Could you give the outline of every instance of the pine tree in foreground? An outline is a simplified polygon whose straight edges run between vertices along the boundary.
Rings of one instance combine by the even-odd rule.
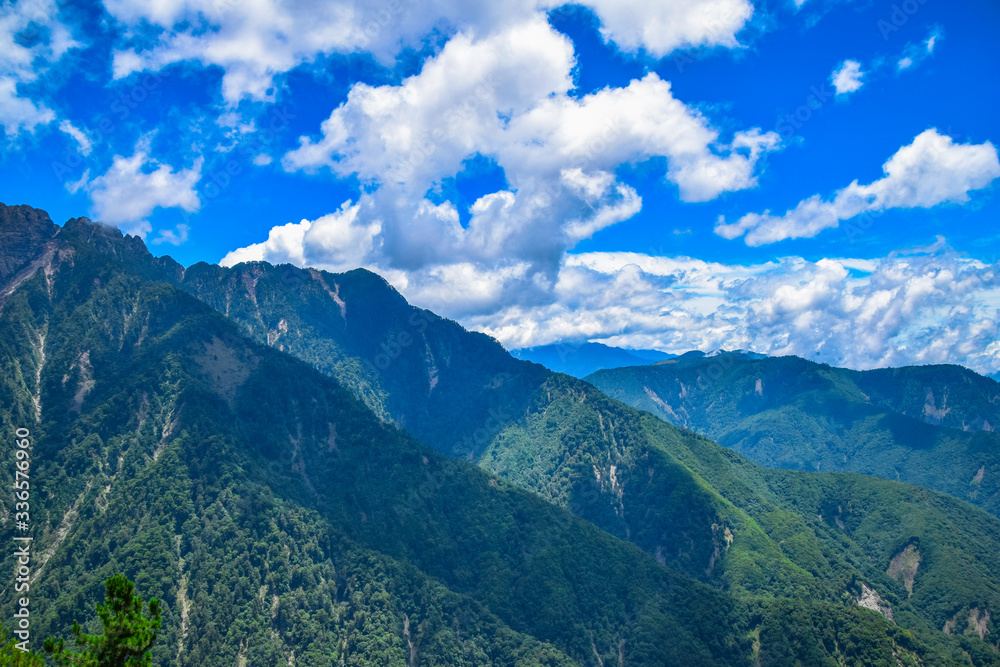
[[[14,639],[9,638],[6,629],[0,625],[0,667],[44,667],[44,659],[38,654],[21,650],[16,648]]]
[[[67,649],[63,640],[46,639],[44,646],[46,652],[51,654],[59,666],[106,667],[151,667],[150,649],[155,642],[161,622],[161,612],[159,600],[150,598],[148,618],[143,615],[143,599],[134,593],[134,584],[121,574],[117,574],[106,581],[106,596],[104,604],[98,603],[96,608],[103,627],[103,634],[91,635],[83,633],[80,624],[74,620],[72,631],[77,645],[86,648],[77,654]]]

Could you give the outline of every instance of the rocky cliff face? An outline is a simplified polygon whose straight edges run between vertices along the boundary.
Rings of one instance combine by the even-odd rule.
[[[6,206],[0,203],[0,285],[29,263],[37,254],[38,248],[55,235],[59,229],[51,220],[46,212],[26,205],[16,206]]]

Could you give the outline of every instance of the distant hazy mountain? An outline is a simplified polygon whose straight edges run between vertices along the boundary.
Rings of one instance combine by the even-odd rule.
[[[140,240],[79,219],[58,228],[40,210],[0,207],[0,429],[8,434],[27,423],[35,435],[32,459],[33,611],[32,634],[62,633],[94,603],[110,570],[123,570],[144,593],[165,600],[164,630],[154,660],[169,665],[567,665],[999,664],[996,620],[1000,604],[1000,520],[966,503],[926,489],[868,477],[768,470],[706,439],[604,396],[593,385],[510,357],[496,341],[408,304],[386,281],[364,270],[338,274],[251,262],[229,269],[202,264],[187,268],[150,256]],[[15,534],[13,496],[0,497],[3,540]],[[15,451],[0,447],[0,483],[12,489]],[[9,584],[16,569],[9,549],[3,560]],[[10,619],[13,602],[3,596],[0,613]],[[692,355],[710,363],[729,356]]]
[[[699,359],[712,358],[722,355],[732,354],[741,356],[750,359],[759,359],[766,358],[768,355],[742,350],[735,350],[729,351],[722,349],[706,352],[697,350],[689,351],[677,356],[673,357],[676,361],[687,361]],[[658,363],[674,363],[670,360],[655,362]]]
[[[1000,513],[1000,434],[992,432],[1000,422],[1000,384],[960,366],[929,366],[874,370],[861,372],[834,368],[795,357],[754,359],[742,354],[728,354],[710,358],[686,358],[648,367],[604,370],[586,379],[611,396],[652,413],[673,424],[694,430],[764,465],[791,469],[858,472],[912,483],[942,491],[977,504],[996,514]]]
[[[608,346],[600,343],[586,342],[582,343],[560,343],[512,350],[510,354],[516,358],[540,364],[553,371],[563,373],[582,378],[598,370],[631,366],[645,365],[672,358],[676,355],[655,350],[634,350]]]

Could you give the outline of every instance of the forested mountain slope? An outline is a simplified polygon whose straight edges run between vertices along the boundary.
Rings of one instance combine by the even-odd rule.
[[[390,287],[364,271],[339,276],[291,271],[303,281],[281,289],[283,268],[247,264],[218,276],[243,288],[217,297],[232,304],[256,299],[260,321],[279,316],[254,344],[224,318],[159,280],[191,286],[192,272],[150,257],[140,245],[84,220],[50,229],[4,278],[2,384],[7,430],[39,416],[33,465],[46,515],[34,517],[39,547],[52,554],[38,576],[38,606],[59,611],[38,628],[61,627],[86,610],[111,568],[125,569],[145,593],[167,600],[167,633],[157,658],[183,664],[231,663],[270,664],[295,654],[304,664],[412,664],[416,648],[419,664],[561,664],[709,664],[878,663],[900,661],[995,662],[992,612],[997,606],[998,521],[974,508],[924,490],[866,478],[769,472],[711,443],[605,397],[587,384],[510,358],[491,340],[408,306]],[[295,340],[294,317],[312,326],[331,312],[345,323],[377,323],[342,339],[310,333],[324,349],[400,344],[388,365],[343,352],[342,365],[396,378],[368,386],[385,407],[402,406],[417,418],[456,424],[452,438],[435,442],[433,429],[419,438],[452,456],[470,456],[493,475],[442,457],[375,417],[339,385],[275,349]],[[386,388],[425,375],[430,347],[440,379],[412,397],[398,397]],[[638,545],[645,553],[516,488],[523,486]],[[407,345],[399,338],[416,312],[428,321]],[[444,383],[465,403],[435,403],[434,392]],[[855,604],[859,598],[889,614],[909,633]],[[462,410],[487,414],[493,427],[460,418]],[[29,224],[5,211],[0,230]],[[354,277],[370,289],[353,294],[341,284]],[[358,376],[343,375],[345,385],[364,396]]]
[[[510,358],[496,342],[410,305],[380,278],[362,270],[339,275],[255,262],[228,269],[201,264],[187,270],[181,285],[238,321],[261,342],[291,352],[332,376],[425,442],[450,456],[471,459],[493,473],[541,495],[619,537],[634,542],[663,563],[725,589],[794,596],[806,590],[814,597],[841,600],[858,579],[914,608],[915,616],[938,630],[977,609],[996,605],[996,564],[986,554],[1000,535],[995,519],[926,492],[864,479],[837,478],[828,484],[846,491],[829,494],[849,512],[854,491],[865,497],[865,534],[856,541],[837,512],[803,512],[775,489],[794,476],[780,473],[777,480],[729,458],[715,445],[650,420],[593,390],[589,384]],[[920,573],[936,586],[910,595],[901,576],[888,577],[889,564],[914,541],[977,551],[963,583],[950,582],[951,559],[924,560]],[[919,519],[914,523],[882,520],[898,513],[897,497],[907,497],[906,510]],[[888,501],[885,508],[870,505],[883,490]]]
[[[865,371],[835,370],[851,380],[867,395],[872,403],[884,408],[931,424],[964,431],[995,431],[1000,425],[1000,382],[957,365],[929,365],[898,368],[876,369]]]
[[[586,379],[610,396],[657,415],[675,425],[695,430],[763,465],[790,469],[857,472],[907,482],[944,492],[976,504],[995,514],[1000,514],[1000,434],[991,431],[1000,403],[1000,384],[958,366],[926,366],[860,372],[830,367],[795,357],[752,359],[738,353],[711,358],[670,361],[653,366],[605,370]]]
[[[108,573],[119,568],[134,579],[142,592],[166,601],[166,627],[155,649],[156,664],[225,665],[324,664],[585,664],[622,657],[637,664],[746,664],[752,651],[748,637],[753,611],[739,601],[663,568],[641,551],[463,462],[446,459],[375,416],[336,383],[291,357],[243,339],[221,315],[167,284],[136,277],[92,245],[89,225],[77,221],[49,237],[51,249],[2,304],[0,331],[4,431],[28,427],[32,433],[32,534],[36,538],[32,590],[35,635],[63,634],[74,617],[85,618]],[[6,538],[15,533],[10,498],[4,500]],[[13,451],[5,450],[4,484],[12,485]],[[885,646],[892,646],[892,627],[875,624]],[[6,572],[14,572],[12,556],[5,554]]]

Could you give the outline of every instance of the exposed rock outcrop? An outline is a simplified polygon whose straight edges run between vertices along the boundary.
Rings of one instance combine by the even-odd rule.
[[[39,248],[56,234],[59,228],[53,223],[46,212],[25,205],[17,206],[5,206],[0,202],[0,286],[37,256]]]
[[[878,593],[875,589],[869,588],[865,583],[861,583],[862,593],[856,602],[859,606],[876,611],[884,615],[889,621],[894,622],[893,612],[890,606]]]
[[[891,561],[887,570],[887,575],[898,581],[901,577],[908,592],[912,595],[914,581],[921,559],[921,554],[914,544],[910,544],[894,556]]]

